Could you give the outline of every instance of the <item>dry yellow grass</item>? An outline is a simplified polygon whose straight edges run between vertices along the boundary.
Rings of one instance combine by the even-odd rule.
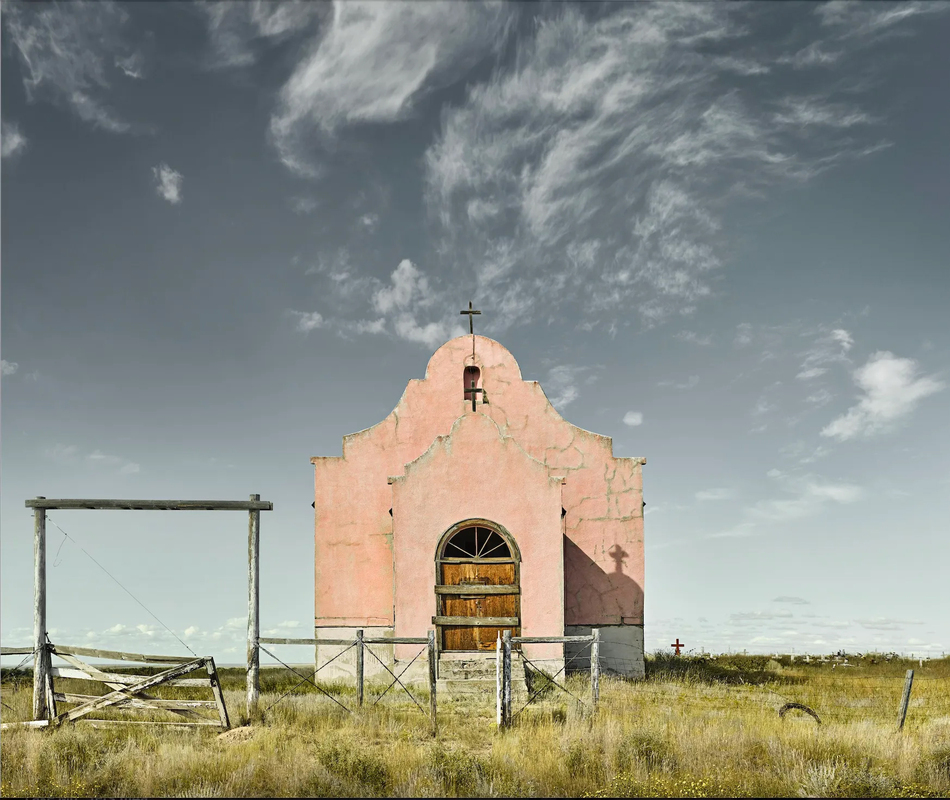
[[[51,731],[17,730],[2,733],[2,796],[297,796],[857,796],[950,797],[950,659],[926,663],[918,672],[905,731],[897,733],[895,724],[905,665],[895,662],[839,670],[797,665],[763,671],[766,659],[703,660],[652,658],[646,682],[603,681],[601,707],[594,718],[555,694],[521,714],[510,731],[496,731],[491,704],[440,702],[440,738],[430,739],[427,720],[404,695],[387,696],[385,704],[350,715],[314,691],[291,696],[277,705],[246,735],[217,736],[217,731],[137,728],[96,729],[82,723]],[[28,718],[31,689],[26,685],[3,692],[3,720]],[[227,703],[238,725],[243,701],[239,674],[227,674]],[[795,711],[781,721],[776,710],[786,701],[804,702],[822,715],[822,725]],[[274,673],[262,696],[264,708],[293,684]],[[569,679],[571,691],[586,697],[587,681],[581,676]],[[346,704],[352,704],[352,689],[330,686]]]

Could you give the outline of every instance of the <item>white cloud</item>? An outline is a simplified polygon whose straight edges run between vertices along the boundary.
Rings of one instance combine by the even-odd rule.
[[[360,217],[359,222],[362,227],[370,232],[374,231],[378,225],[380,220],[379,215],[374,213],[367,213]]]
[[[427,279],[415,265],[408,259],[403,259],[392,274],[390,285],[382,287],[374,294],[372,300],[374,308],[381,314],[387,314],[397,310],[407,309],[413,303],[423,306],[431,303],[433,298]]]
[[[44,455],[51,460],[59,465],[66,466],[76,463],[79,457],[79,448],[73,445],[56,444],[44,450]]]
[[[427,2],[421,3],[347,2],[334,2],[332,14],[315,45],[310,48],[280,92],[279,108],[272,118],[270,132],[280,158],[289,169],[306,176],[320,175],[320,160],[340,127],[357,123],[385,123],[407,118],[424,92],[451,82],[501,44],[505,25],[511,12],[501,4]]]
[[[303,312],[292,310],[288,313],[297,319],[296,326],[297,330],[303,333],[308,333],[324,325],[324,319],[320,313],[316,312]]]
[[[734,490],[725,487],[698,491],[695,495],[696,500],[701,501],[715,501],[734,498]]]
[[[106,454],[99,450],[96,450],[86,456],[86,462],[95,466],[115,470],[124,475],[136,474],[140,472],[140,465],[118,456],[110,455]]]
[[[136,52],[126,57],[116,56],[114,62],[116,67],[122,71],[127,77],[138,80],[144,78],[144,58],[140,52]]]
[[[312,197],[295,197],[290,200],[290,205],[293,212],[299,215],[304,215],[312,213],[318,207],[318,203]]]
[[[140,465],[122,457],[107,454],[97,449],[83,456],[79,448],[73,445],[56,444],[46,449],[43,454],[52,461],[62,466],[72,466],[84,463],[91,467],[125,475],[138,474],[141,470]]]
[[[371,296],[371,304],[377,316],[373,319],[340,325],[358,333],[383,333],[390,331],[399,338],[436,348],[448,339],[466,332],[457,321],[458,317],[445,314],[435,309],[448,307],[452,300],[433,287],[427,276],[408,259],[403,259],[391,275],[387,285],[375,280],[377,287]],[[426,322],[426,317],[433,315],[435,319]]]
[[[5,360],[0,360],[0,375],[5,376],[9,376],[15,374],[17,371],[19,366],[17,362],[9,362]]]
[[[822,48],[822,42],[815,41],[789,56],[782,56],[777,59],[778,63],[789,64],[796,70],[810,67],[827,66],[836,63],[842,56],[842,51],[830,51]]]
[[[793,615],[791,611],[780,610],[776,611],[765,611],[745,612],[731,613],[729,619],[733,622],[744,623],[766,621],[781,619],[791,619]]]
[[[859,501],[865,494],[862,487],[847,483],[832,483],[819,476],[810,474],[789,474],[773,468],[767,475],[777,481],[781,489],[792,497],[787,498],[763,500],[746,509],[746,513],[754,520],[774,522],[783,522],[802,518],[819,513],[831,503],[846,505]]]
[[[679,389],[692,389],[696,387],[700,380],[699,375],[691,375],[684,382],[668,381],[661,381],[656,384],[660,387],[671,387]]]
[[[181,203],[181,191],[183,180],[183,175],[170,167],[165,162],[151,169],[156,182],[156,190],[158,194],[173,205]]]
[[[751,522],[743,522],[725,530],[704,535],[702,538],[709,538],[713,539],[722,538],[746,538],[754,535],[756,526]]]
[[[709,334],[701,335],[693,331],[687,330],[683,330],[674,335],[676,339],[701,346],[709,346],[712,342],[712,338]]]
[[[19,127],[14,123],[9,123],[4,121],[0,127],[0,154],[2,154],[2,158],[11,158],[20,154],[27,148],[27,139],[20,131]]]
[[[643,421],[643,413],[638,411],[627,411],[622,420],[624,424],[632,427],[641,425]]]
[[[866,364],[853,373],[854,380],[863,393],[857,404],[823,428],[820,435],[842,441],[858,438],[866,438],[891,430],[902,420],[912,413],[921,400],[946,388],[946,384],[932,375],[918,376],[918,363],[914,359],[898,357],[887,351],[879,351],[871,356]]]
[[[734,342],[735,346],[743,347],[749,345],[752,341],[752,326],[748,323],[741,323],[737,326],[737,330]]]
[[[101,129],[115,133],[129,132],[133,127],[109,108],[104,99],[109,89],[109,69],[115,67],[115,52],[127,50],[122,35],[122,28],[129,15],[120,5],[110,2],[60,4],[4,3],[3,18],[22,65],[24,85],[29,100],[47,96],[70,107],[81,119]]]
[[[800,605],[810,604],[809,601],[797,596],[780,596],[773,599],[772,602],[793,604]]]
[[[547,379],[542,383],[552,405],[560,412],[576,399],[579,395],[578,381],[580,377],[588,368],[569,365],[558,365],[549,370]]]

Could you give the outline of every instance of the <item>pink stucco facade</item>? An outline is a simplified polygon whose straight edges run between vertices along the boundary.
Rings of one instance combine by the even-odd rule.
[[[512,354],[499,343],[481,336],[471,335],[447,341],[430,359],[424,379],[411,379],[396,408],[379,424],[343,438],[343,456],[312,458],[315,471],[315,628],[378,628],[394,630],[396,636],[424,636],[436,612],[435,548],[444,532],[464,519],[481,518],[502,525],[515,540],[521,555],[520,573],[522,636],[560,635],[593,627],[613,629],[618,673],[642,673],[643,576],[642,458],[615,458],[610,438],[583,430],[564,420],[547,399],[537,381],[525,381]],[[472,365],[479,369],[481,395],[474,410],[463,394],[463,371]],[[535,649],[535,656],[548,656],[550,648]],[[603,649],[610,661],[611,645]]]

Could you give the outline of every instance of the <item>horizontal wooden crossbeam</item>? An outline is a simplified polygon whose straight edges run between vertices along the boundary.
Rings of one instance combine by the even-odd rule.
[[[520,619],[513,617],[475,617],[453,616],[434,616],[432,619],[433,624],[447,626],[501,627],[506,626],[516,627],[520,626]]]
[[[53,677],[66,678],[131,686],[135,684],[149,676],[119,674],[64,667],[53,667],[50,672]],[[168,685],[179,686],[193,686],[204,687],[208,686],[208,680],[196,678],[179,678],[168,681]]]
[[[321,645],[334,646],[351,645],[355,643],[356,639],[309,639],[293,638],[261,637],[257,640],[262,644],[293,645],[305,645],[316,646]],[[363,640],[364,644],[424,644],[429,640],[424,637],[387,637],[379,638],[365,637]]]
[[[60,645],[53,645],[51,652],[57,655],[62,654],[127,661],[138,662],[146,664],[151,663],[165,663],[174,664],[183,663],[191,659],[186,656],[182,657],[140,654],[80,647]]]
[[[520,594],[520,585],[483,585],[476,584],[472,585],[435,585],[435,593],[442,595],[505,595]]]
[[[512,643],[588,643],[593,641],[593,636],[570,636],[514,637],[511,638]]]
[[[25,501],[26,508],[53,509],[171,510],[227,510],[250,511],[273,511],[273,503],[269,501],[252,500],[242,501],[208,500],[140,500],[102,499],[60,499],[32,498]]]
[[[217,703],[212,700],[172,700],[150,697],[146,700],[140,700],[136,698],[129,698],[115,702],[111,707],[120,708],[127,707],[151,710],[157,709],[174,711],[200,708],[205,709],[217,709]],[[54,699],[59,702],[82,704],[99,699],[100,695],[90,695],[61,692],[54,692]],[[218,721],[212,724],[219,725]]]

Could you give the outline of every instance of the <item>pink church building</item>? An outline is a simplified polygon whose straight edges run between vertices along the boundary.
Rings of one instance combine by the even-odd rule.
[[[645,458],[614,457],[610,438],[573,426],[554,409],[537,381],[524,380],[512,354],[495,340],[476,335],[450,339],[431,356],[423,379],[411,379],[395,409],[380,423],[343,438],[343,456],[311,458],[315,472],[315,637],[351,639],[358,628],[368,637],[423,637],[434,627],[440,660],[493,654],[497,632],[507,629],[517,636],[536,637],[586,634],[600,627],[602,668],[630,677],[643,676],[644,568],[642,474]],[[569,644],[523,644],[525,657],[556,670],[573,656]],[[413,656],[419,647],[399,644],[374,649],[391,667]],[[339,652],[339,646],[317,646],[316,660],[319,667]],[[320,675],[351,671],[343,657]],[[576,656],[569,668],[588,668],[586,654]]]

